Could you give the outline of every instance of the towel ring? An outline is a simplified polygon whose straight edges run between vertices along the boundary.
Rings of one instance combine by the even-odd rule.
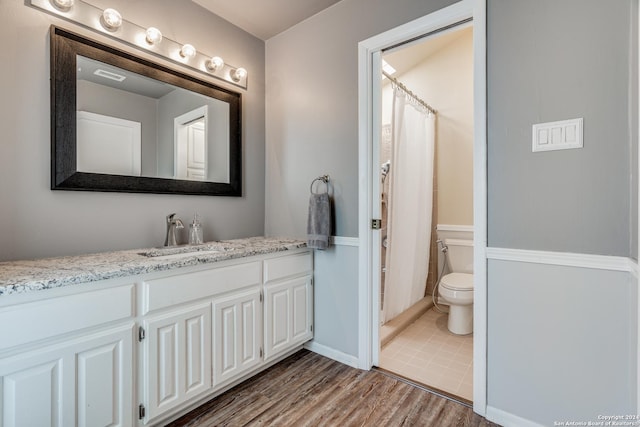
[[[329,175],[323,175],[314,179],[311,183],[310,187],[310,191],[312,194],[316,194],[313,190],[313,186],[315,182],[320,181],[324,183],[326,187],[326,191],[328,194],[329,189],[328,184],[330,179]]]

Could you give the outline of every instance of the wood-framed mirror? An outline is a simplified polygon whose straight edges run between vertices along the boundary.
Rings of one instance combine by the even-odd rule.
[[[241,95],[235,92],[52,25],[50,32],[51,55],[51,189],[56,190],[72,190],[234,196],[242,196],[241,121]]]

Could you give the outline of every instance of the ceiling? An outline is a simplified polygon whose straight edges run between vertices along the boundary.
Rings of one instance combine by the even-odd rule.
[[[176,87],[117,67],[81,56],[77,56],[77,79],[82,80],[141,95],[151,98],[158,99],[173,91]],[[96,75],[96,71],[107,72],[107,77]],[[121,81],[114,80],[108,76],[117,77],[121,77]]]
[[[401,75],[429,57],[455,41],[460,37],[471,36],[473,30],[473,26],[466,26],[460,28],[456,27],[448,31],[437,34],[417,41],[409,45],[404,45],[392,51],[384,53],[383,58],[396,69],[397,73],[395,76]]]
[[[192,0],[192,1],[262,40],[266,40],[280,33],[336,3],[341,0],[231,0]]]

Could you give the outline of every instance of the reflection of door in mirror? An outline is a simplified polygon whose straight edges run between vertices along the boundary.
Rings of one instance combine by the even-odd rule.
[[[196,180],[203,181],[207,175],[207,133],[208,109],[206,105],[174,118],[174,133],[175,137],[174,142],[174,178],[179,179]]]
[[[77,109],[130,120],[141,123],[141,160],[140,170],[136,173],[117,172],[99,163],[102,156],[98,153],[94,154],[95,161],[91,166],[78,171],[87,172],[164,178],[184,180],[226,183],[230,182],[229,132],[230,114],[229,103],[224,101],[160,81],[154,80],[118,67],[78,55],[76,58],[78,66],[76,87],[77,91]],[[196,110],[206,106],[207,117],[205,124],[206,134],[204,140],[197,142],[203,144],[202,150],[193,152],[195,159],[207,165],[204,169],[200,166],[198,172],[187,175],[186,170],[179,172],[178,166],[185,162],[178,162],[175,156],[178,152],[176,148],[174,120]],[[185,124],[204,116],[200,114],[190,115],[181,124]],[[80,135],[77,140],[79,145],[85,143]],[[115,136],[110,139],[115,142]]]
[[[83,172],[101,173],[106,174],[140,176],[141,172],[141,126],[139,122],[83,111],[77,111],[77,170]]]

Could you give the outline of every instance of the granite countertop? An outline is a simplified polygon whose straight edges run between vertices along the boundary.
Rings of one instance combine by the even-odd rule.
[[[184,267],[212,263],[220,261],[290,250],[306,247],[306,242],[294,239],[261,237],[253,237],[241,239],[211,242],[196,246],[179,246],[168,248],[154,248],[109,252],[83,255],[30,260],[0,262],[0,296],[61,287],[70,285],[168,270]]]

